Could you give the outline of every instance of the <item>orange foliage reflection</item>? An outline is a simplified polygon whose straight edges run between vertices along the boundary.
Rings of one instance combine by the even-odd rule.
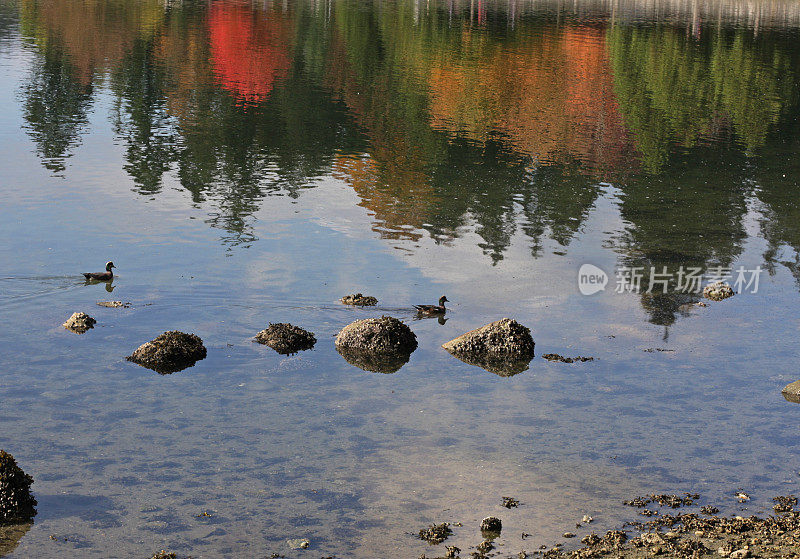
[[[578,159],[592,169],[613,169],[626,162],[631,148],[614,96],[612,75],[605,50],[605,30],[589,27],[568,27],[564,30],[516,45],[475,46],[482,51],[480,57],[465,62],[445,54],[435,61],[430,71],[431,121],[436,128],[466,135],[477,141],[485,142],[491,133],[502,133],[517,151],[535,158],[542,163]],[[464,45],[473,42],[470,30],[465,30]]]
[[[248,103],[257,103],[267,99],[277,81],[284,79],[291,64],[290,43],[290,29],[284,17],[253,10],[247,4],[236,2],[215,2],[210,9],[209,20],[209,40],[214,74],[219,83],[239,100]]]

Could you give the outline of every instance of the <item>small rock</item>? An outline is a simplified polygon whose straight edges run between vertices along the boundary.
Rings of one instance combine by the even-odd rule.
[[[419,539],[426,541],[430,544],[439,544],[446,540],[452,533],[448,523],[444,523],[440,524],[431,524],[428,528],[420,530],[418,534]]]
[[[67,329],[79,334],[82,334],[95,326],[97,320],[82,312],[74,312],[63,325]]]
[[[449,558],[456,558],[460,553],[461,549],[456,546],[446,546],[446,557]]]
[[[746,547],[734,551],[730,553],[729,558],[732,559],[744,559],[750,557],[750,550]]]
[[[295,550],[300,549],[305,549],[309,547],[310,543],[309,539],[303,538],[293,539],[287,540],[287,543],[290,548]]]
[[[255,337],[255,341],[262,344],[267,345],[280,354],[286,355],[313,348],[316,342],[314,334],[294,325],[287,323],[270,323],[268,328],[259,332]]]
[[[661,545],[665,543],[664,539],[662,538],[660,534],[656,533],[647,533],[642,535],[640,539],[643,543],[650,546]]]
[[[496,517],[491,516],[483,519],[481,522],[480,528],[482,532],[498,534],[502,531],[502,523],[500,519]]]
[[[193,365],[198,361],[206,357],[207,351],[202,341],[198,336],[177,331],[167,331],[153,340],[142,345],[126,358],[129,361],[133,362],[162,374],[168,374],[182,370]]]
[[[347,295],[341,298],[340,302],[347,305],[364,306],[375,306],[378,302],[377,298],[370,296],[365,296],[360,293],[353,294]]]
[[[510,509],[510,508],[514,508],[519,506],[519,501],[512,497],[504,497],[506,496],[502,497],[502,506],[503,506]]]
[[[575,536],[575,534],[571,532],[566,532],[562,534],[562,537],[567,538],[574,538]]]
[[[593,521],[593,517],[592,517],[588,515],[584,515],[581,520],[582,523],[590,523]]]
[[[721,281],[717,281],[717,282],[706,285],[703,290],[703,294],[705,297],[714,301],[719,301],[731,297],[736,294],[728,283]]]
[[[484,540],[476,547],[477,551],[481,553],[481,554],[485,554],[494,549],[494,547],[493,543],[489,540]]]

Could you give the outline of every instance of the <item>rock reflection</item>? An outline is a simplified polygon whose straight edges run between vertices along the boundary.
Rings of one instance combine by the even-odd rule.
[[[336,347],[337,351],[348,363],[365,371],[370,372],[389,374],[395,373],[407,363],[410,359],[410,353],[385,353],[365,351],[343,347]]]

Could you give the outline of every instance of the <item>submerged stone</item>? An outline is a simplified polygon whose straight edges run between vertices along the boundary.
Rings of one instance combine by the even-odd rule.
[[[0,450],[0,526],[14,524],[20,524],[31,521],[36,514],[37,501],[30,492],[30,487],[33,482],[33,478],[22,470],[17,464],[13,456],[3,450]]]
[[[347,305],[362,306],[373,306],[377,305],[378,301],[376,297],[370,296],[365,296],[360,293],[353,294],[347,295],[341,298],[340,302]]]
[[[168,374],[182,370],[193,365],[198,361],[206,357],[207,351],[202,341],[198,336],[177,331],[167,331],[153,340],[142,345],[126,358],[129,361],[133,362],[162,374]]]
[[[93,328],[96,323],[96,320],[83,312],[74,312],[63,325],[67,329],[76,333],[81,334]]]
[[[23,536],[28,532],[33,525],[32,521],[21,524],[15,524],[4,526],[0,523],[0,557],[4,557],[12,553],[18,545]]]
[[[716,301],[720,301],[727,298],[732,297],[735,293],[731,286],[727,283],[722,281],[717,282],[706,285],[703,290],[703,295],[707,298]]]
[[[442,345],[451,354],[469,364],[476,365],[501,376],[512,376],[526,370],[530,361],[534,356],[534,350],[535,344],[528,328],[511,319],[504,318],[464,334]]]
[[[550,361],[567,363],[582,362],[592,361],[595,359],[592,357],[579,356],[575,357],[566,357],[559,354],[551,353],[542,355],[543,359]]]
[[[268,328],[259,332],[255,337],[256,342],[269,346],[277,352],[286,355],[313,348],[316,342],[314,334],[294,325],[287,323],[270,323]]]

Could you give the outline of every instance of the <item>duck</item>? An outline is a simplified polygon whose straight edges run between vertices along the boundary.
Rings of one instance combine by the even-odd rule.
[[[107,262],[105,267],[106,271],[104,272],[99,272],[83,273],[83,274],[87,281],[109,281],[113,280],[113,273],[112,268],[116,268],[115,267],[112,261]]]
[[[446,311],[444,303],[449,301],[446,296],[442,296],[439,300],[439,305],[414,305],[415,309],[416,309],[418,314],[422,316],[428,316],[443,315]]]

